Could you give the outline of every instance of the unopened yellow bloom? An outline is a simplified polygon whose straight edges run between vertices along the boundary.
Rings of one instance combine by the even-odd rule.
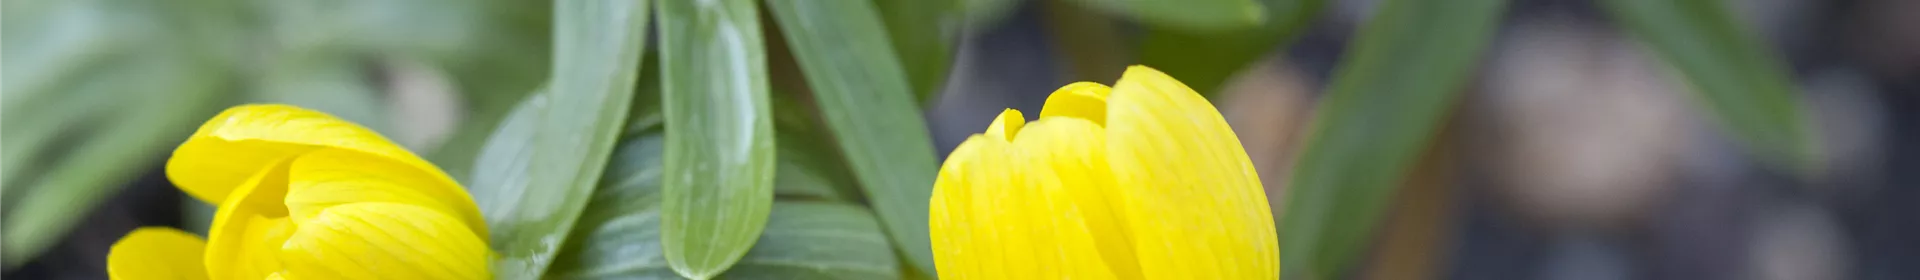
[[[1214,107],[1184,84],[1154,69],[1134,65],[1111,87],[1085,82],[1066,85],[1050,95],[1037,121],[1027,123],[1019,111],[1005,110],[984,133],[972,136],[951,154],[940,171],[931,202],[930,228],[938,272],[942,279],[1278,279],[1277,241],[1267,200],[1252,165],[1234,133]]]
[[[185,192],[200,200],[219,205],[207,241],[176,229],[153,227],[138,229],[116,243],[109,254],[108,271],[113,279],[489,279],[487,230],[475,204],[462,187],[436,167],[368,129],[322,113],[284,105],[247,105],[231,108],[208,121],[174,152],[166,167],[168,177]]]

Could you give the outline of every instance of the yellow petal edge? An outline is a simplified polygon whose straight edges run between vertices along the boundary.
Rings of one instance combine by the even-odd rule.
[[[206,271],[201,264],[201,256],[205,242],[195,235],[177,229],[161,227],[143,227],[133,231],[112,245],[108,255],[107,274],[113,279],[187,280],[192,279],[208,279]]]

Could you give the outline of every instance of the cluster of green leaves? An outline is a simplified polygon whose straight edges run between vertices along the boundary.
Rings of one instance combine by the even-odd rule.
[[[906,2],[849,0],[808,1],[564,0],[556,3],[554,69],[547,88],[526,100],[497,129],[476,161],[469,185],[490,221],[498,278],[751,279],[763,278],[848,279],[932,278],[933,267],[925,220],[936,161],[918,106],[940,82],[953,47],[953,25],[939,20],[976,17],[963,1]],[[1166,1],[1086,1],[1083,6],[1170,27],[1159,35],[1234,39],[1224,54],[1185,69],[1203,69],[1218,84],[1228,72],[1271,49],[1306,22],[1318,1],[1259,4],[1243,1],[1201,1],[1201,6],[1250,16],[1226,21],[1200,13],[1169,16],[1151,15],[1177,3]],[[770,70],[769,59],[790,58],[799,72]],[[774,83],[776,74],[797,75],[798,83]],[[1177,53],[1155,52],[1170,59]]]
[[[927,201],[935,168],[935,155],[917,104],[933,86],[917,86],[906,69],[946,69],[950,37],[912,36],[907,41],[891,39],[879,7],[866,0],[763,3],[754,1],[618,0],[557,0],[553,72],[546,88],[523,101],[499,126],[476,159],[469,185],[489,223],[498,279],[712,279],[898,279],[910,275],[931,279],[932,262],[925,224]],[[773,58],[792,58],[802,71],[805,87],[773,88],[768,64]],[[762,21],[776,22],[791,53],[769,47],[768,40],[783,40]],[[897,53],[894,46],[914,46]]]

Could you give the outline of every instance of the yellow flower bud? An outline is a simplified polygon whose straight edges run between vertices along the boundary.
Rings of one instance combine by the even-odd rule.
[[[170,179],[185,192],[203,201],[219,205],[207,241],[174,229],[150,228],[137,230],[115,244],[109,256],[108,273],[115,279],[489,279],[486,227],[470,195],[440,169],[364,127],[321,113],[286,105],[246,105],[231,108],[208,121],[174,152],[165,169]]]
[[[1256,173],[1233,131],[1213,106],[1184,84],[1154,69],[1135,65],[1111,88],[1094,83],[1074,83],[1057,90],[1048,99],[1038,119],[1029,124],[1017,110],[1007,110],[982,134],[974,135],[956,149],[942,166],[931,201],[930,227],[938,272],[942,279],[1277,279],[1279,270],[1277,238],[1267,200]]]

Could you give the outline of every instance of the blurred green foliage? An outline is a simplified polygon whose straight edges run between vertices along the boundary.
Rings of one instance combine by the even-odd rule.
[[[1688,81],[1697,100],[1720,121],[1729,133],[1745,144],[1747,149],[1760,158],[1791,172],[1809,175],[1814,165],[1815,149],[1795,86],[1779,56],[1765,48],[1755,36],[1741,27],[1724,3],[1716,1],[1608,0],[1601,2],[1622,27],[1638,37]]]
[[[1429,0],[1387,0],[1375,7],[1375,16],[1365,23],[1338,67],[1326,95],[1320,102],[1289,184],[1280,232],[1283,274],[1285,279],[1316,279],[1337,278],[1365,249],[1375,226],[1418,157],[1426,151],[1465,87],[1493,33],[1506,0],[1433,1]]]
[[[200,122],[226,106],[246,102],[288,102],[329,112],[391,134],[394,110],[383,79],[395,61],[411,61],[447,73],[467,120],[451,141],[428,155],[442,164],[467,161],[494,120],[540,80],[546,56],[523,54],[547,49],[545,3],[513,1],[454,2],[450,1],[229,1],[79,0],[75,1],[9,1],[2,3],[0,57],[6,57],[0,73],[0,141],[5,142],[0,176],[4,213],[5,266],[15,267],[57,242],[80,218],[135,177],[156,168],[170,150]]]
[[[1246,28],[1218,30],[1189,30],[1151,26],[1141,40],[1140,61],[1178,78],[1201,94],[1210,96],[1217,95],[1222,85],[1241,69],[1275,52],[1276,48],[1293,40],[1318,16],[1327,0],[1264,0],[1266,20],[1257,25]],[[1193,42],[1208,42],[1203,44]]]
[[[4,3],[5,38],[0,55],[7,57],[0,94],[0,119],[0,143],[4,143],[0,195],[4,196],[3,246],[0,256],[10,268],[50,247],[96,205],[153,164],[176,142],[151,139],[182,139],[199,120],[211,115],[228,96],[229,71],[224,69],[232,60],[213,49],[197,48],[196,41],[217,39],[219,30],[156,3],[118,3],[101,1],[35,2],[10,1]]]

